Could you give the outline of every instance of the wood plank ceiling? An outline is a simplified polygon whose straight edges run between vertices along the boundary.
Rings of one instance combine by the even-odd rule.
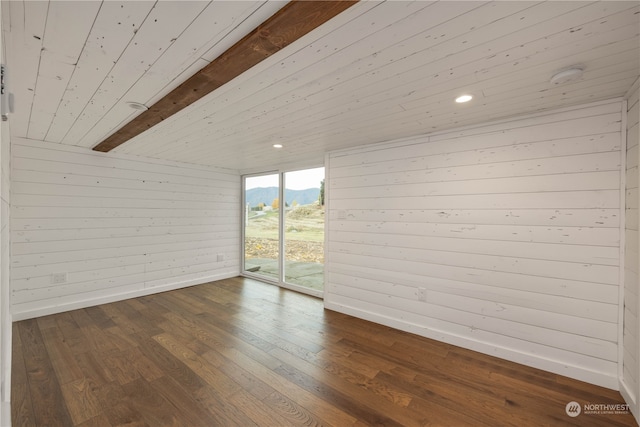
[[[180,112],[117,148],[116,152],[250,171],[266,170],[286,163],[303,165],[320,164],[326,151],[458,127],[510,116],[622,96],[640,73],[640,18],[638,1],[563,2],[496,1],[492,2],[362,1]],[[285,2],[183,1],[100,2],[96,1],[70,2],[60,1],[2,2],[2,23],[11,91],[15,97],[15,112],[11,117],[11,131],[14,136],[91,148],[141,113],[128,107],[130,102],[152,105],[284,6]],[[586,71],[580,80],[556,86],[548,82],[554,72],[577,64]],[[465,105],[452,102],[461,93],[473,93],[474,99]],[[283,144],[285,148],[274,150],[273,143]]]
[[[94,150],[108,152],[119,146],[215,90],[314,29],[357,2],[352,0],[333,0],[329,1],[292,1],[206,66],[200,70],[133,120],[118,130],[96,146]]]

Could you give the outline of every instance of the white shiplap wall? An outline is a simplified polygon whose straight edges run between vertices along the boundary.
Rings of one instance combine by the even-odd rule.
[[[621,100],[612,100],[485,125],[329,154],[327,167],[329,215],[326,307],[408,331],[605,386],[617,388],[621,176]]]
[[[12,326],[11,326],[9,281],[10,265],[10,165],[10,122],[0,120],[0,425],[11,425],[10,397],[11,387]],[[3,28],[4,22],[0,6],[0,63],[5,64],[5,44]]]
[[[108,301],[236,276],[239,272],[240,219],[240,176],[235,172],[124,155],[104,154],[81,148],[14,138],[12,145],[11,297],[14,319],[22,319]],[[65,283],[55,283],[54,275],[67,273]]]
[[[10,294],[9,290],[10,284],[10,165],[10,123],[0,121],[0,333],[0,376],[1,380],[0,393],[0,425],[10,425],[10,410],[9,406],[11,385],[12,320],[10,313]]]
[[[638,306],[639,300],[639,252],[638,245],[640,241],[638,233],[639,212],[638,191],[639,178],[638,174],[640,113],[638,101],[640,78],[629,91],[627,98],[627,114],[626,121],[627,143],[626,172],[625,246],[624,303],[623,356],[621,390],[637,419],[640,414],[638,398],[640,391],[639,371],[640,365],[640,346]]]

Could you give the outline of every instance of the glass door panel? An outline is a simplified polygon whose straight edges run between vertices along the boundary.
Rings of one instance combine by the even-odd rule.
[[[245,177],[244,186],[245,215],[244,228],[244,272],[258,276],[269,281],[280,282],[280,214],[279,191],[279,173],[266,175]]]
[[[324,168],[316,168],[284,173],[284,204],[283,208],[284,216],[283,220],[284,238],[284,282],[290,284],[321,292],[323,288],[324,278],[324,201],[323,197],[324,187]]]

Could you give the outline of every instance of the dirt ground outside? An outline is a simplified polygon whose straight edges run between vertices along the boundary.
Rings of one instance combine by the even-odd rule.
[[[285,220],[285,259],[288,261],[324,263],[324,208],[314,204],[287,209]],[[277,236],[279,211],[268,211],[270,212],[252,213],[249,217],[245,231],[245,258],[278,259],[278,243]]]

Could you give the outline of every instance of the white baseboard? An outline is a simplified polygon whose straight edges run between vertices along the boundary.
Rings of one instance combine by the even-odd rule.
[[[453,334],[444,331],[417,325],[364,310],[341,304],[334,303],[325,299],[324,304],[325,308],[345,314],[425,337],[500,358],[517,363],[579,380],[615,390],[619,390],[619,380],[615,374],[609,375],[605,373],[590,370],[558,361],[552,360],[528,353],[490,343],[484,342]]]
[[[11,425],[11,411],[10,402],[0,402],[0,426],[5,427],[10,427]]]
[[[640,413],[637,398],[633,391],[629,389],[627,384],[621,380],[619,382],[619,390],[625,402],[629,405],[629,409],[634,416],[636,421],[640,423]]]
[[[239,276],[235,272],[233,273],[225,273],[192,280],[178,282],[125,292],[81,300],[60,304],[44,305],[35,309],[19,311],[12,311],[12,317],[13,321],[19,321],[63,312],[73,310],[80,309],[102,304],[164,292],[230,278]],[[46,304],[45,300],[42,304]]]

